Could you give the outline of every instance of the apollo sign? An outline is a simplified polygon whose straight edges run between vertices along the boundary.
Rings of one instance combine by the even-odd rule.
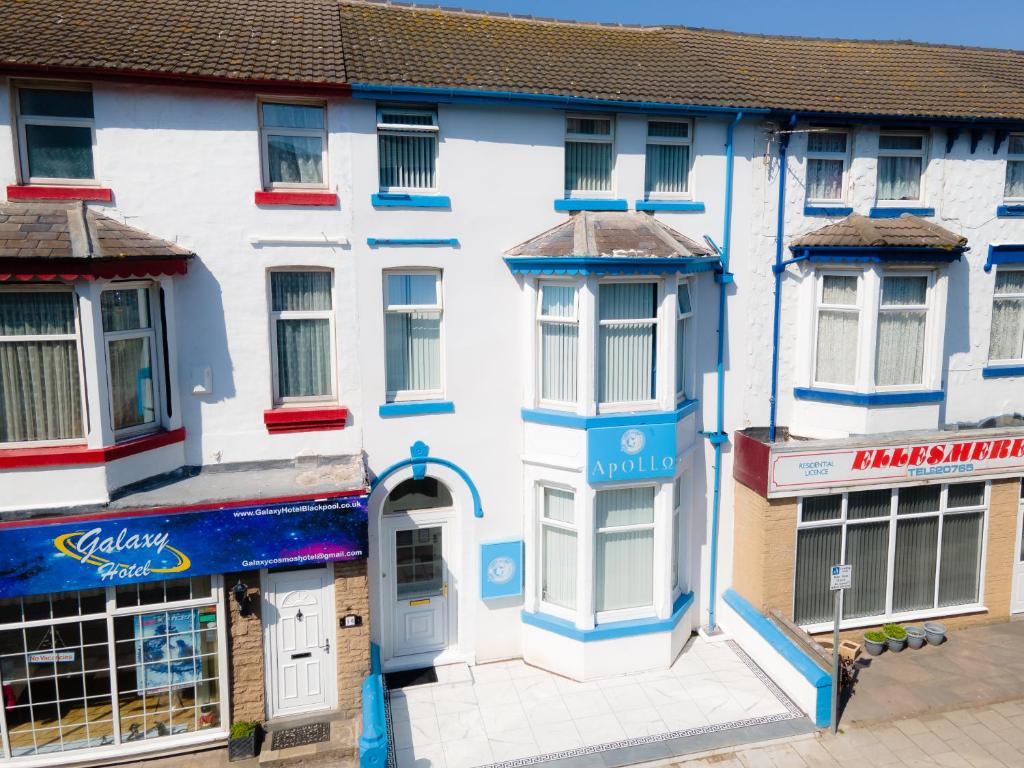
[[[676,442],[676,423],[641,425],[618,427],[601,427],[588,430],[588,479],[590,483],[617,482],[641,479],[670,478],[675,476]]]

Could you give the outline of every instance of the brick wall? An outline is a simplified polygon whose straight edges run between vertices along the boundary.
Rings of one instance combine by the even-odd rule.
[[[226,574],[224,578],[225,598],[227,603],[229,668],[232,722],[240,720],[264,721],[266,716],[264,677],[264,649],[261,618],[260,580],[258,571]],[[230,591],[240,581],[249,587],[251,613],[243,618],[240,613],[240,607]]]
[[[357,718],[361,711],[361,686],[370,669],[370,621],[367,560],[349,562],[339,562],[334,565],[335,581],[336,613],[338,620],[337,641],[338,705],[339,711],[349,718]],[[346,614],[356,614],[362,617],[362,626],[341,629],[341,618]]]
[[[753,605],[763,612],[772,607],[789,616],[792,611],[793,587],[796,555],[795,550],[797,512],[795,499],[768,500],[740,483],[735,483],[733,588]]]

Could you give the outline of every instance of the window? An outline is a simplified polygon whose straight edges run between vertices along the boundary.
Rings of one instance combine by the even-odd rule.
[[[922,200],[921,186],[925,154],[925,136],[921,134],[893,133],[881,133],[879,141],[877,198],[880,202],[889,201],[903,201],[918,202]]]
[[[264,183],[268,188],[311,187],[323,187],[325,182],[324,169],[326,165],[327,141],[325,118],[325,107],[321,104],[287,103],[264,101],[260,103],[261,142],[264,161]]]
[[[565,193],[570,197],[575,194],[584,196],[596,193],[610,194],[612,190],[612,173],[614,164],[613,121],[609,117],[567,116],[565,150]]]
[[[441,276],[439,272],[385,273],[386,388],[388,400],[437,398],[442,394],[441,367]]]
[[[1008,200],[1024,200],[1024,134],[1011,134],[1008,139],[1006,177],[1004,191],[1004,198]]]
[[[883,276],[878,322],[875,380],[877,386],[915,385],[923,383],[926,326],[927,322],[929,277],[923,275],[899,275],[887,274]]]
[[[999,269],[996,275],[992,315],[989,359],[995,361],[1015,361],[1024,359],[1024,271]]]
[[[420,109],[382,108],[378,111],[379,184],[381,192],[436,189],[436,168],[439,130],[436,111]]]
[[[828,575],[831,564],[844,563],[853,565],[853,586],[843,594],[843,618],[871,623],[912,612],[929,611],[940,613],[943,608],[978,604],[980,598],[982,552],[987,499],[986,482],[939,485],[863,491],[801,499],[798,532],[794,616],[797,623],[804,625],[822,624],[831,620],[832,604]]]
[[[857,275],[841,274],[824,274],[819,278],[820,290],[817,314],[817,334],[814,377],[816,382],[828,384],[853,385],[856,380],[859,323],[860,319],[859,300],[859,279]]]
[[[686,473],[674,479],[673,484],[672,502],[673,506],[672,515],[671,582],[674,597],[687,590],[686,577],[684,570],[684,560],[687,550],[686,532],[688,523],[689,497],[690,492],[689,477]]]
[[[270,273],[272,347],[274,355],[274,389],[276,402],[329,400],[335,397],[334,328],[332,293],[332,274],[329,270],[305,271],[275,271]]]
[[[573,614],[576,610],[577,552],[577,534],[575,526],[574,497],[572,491],[542,486],[540,543],[541,559],[540,598],[542,603],[556,612],[560,609]]]
[[[689,176],[691,152],[690,122],[686,121],[652,121],[647,122],[646,162],[645,175],[645,192],[648,197],[671,196],[683,196],[689,192]]]
[[[92,92],[87,88],[35,86],[17,88],[18,135],[23,183],[45,183],[78,182],[95,178],[93,158],[94,129]]]
[[[101,295],[101,311],[106,351],[110,404],[114,431],[132,430],[137,431],[154,425],[157,419],[157,389],[154,383],[157,379],[154,373],[154,353],[157,343],[152,321],[150,302],[150,286],[122,286],[113,290],[105,290]]]
[[[80,376],[76,301],[71,290],[54,287],[22,287],[0,290],[0,443],[15,443],[68,440],[83,437],[82,393]]]
[[[656,489],[652,486],[596,491],[595,595],[596,611],[601,612],[650,607],[653,603],[654,501]]]
[[[649,402],[655,399],[655,371],[657,328],[658,285],[654,282],[602,283],[599,287],[599,339],[598,400],[600,404]]]
[[[686,375],[685,371],[686,365],[686,340],[688,320],[692,315],[692,307],[688,281],[679,281],[677,288],[677,317],[676,340],[676,392],[678,400],[686,397]]]
[[[844,182],[848,159],[847,141],[849,135],[844,131],[834,131],[812,130],[807,136],[807,153],[806,198],[808,202],[827,203],[843,202],[844,197]]]
[[[543,283],[539,286],[540,296],[538,307],[540,371],[540,400],[556,404],[572,404],[577,401],[578,345],[579,330],[577,289],[573,286],[554,283]]]
[[[452,497],[448,487],[433,477],[425,477],[421,479],[409,479],[402,482],[389,494],[383,505],[383,514],[402,514],[416,510],[449,508],[453,506]]]

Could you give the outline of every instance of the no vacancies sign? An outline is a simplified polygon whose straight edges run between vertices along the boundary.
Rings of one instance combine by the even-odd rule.
[[[1024,473],[1024,436],[994,435],[967,439],[952,437],[932,442],[916,442],[898,445],[844,447],[824,450],[772,450],[769,462],[768,494],[773,497],[792,496],[817,489],[868,486],[896,485],[916,482],[991,475],[1010,475]]]

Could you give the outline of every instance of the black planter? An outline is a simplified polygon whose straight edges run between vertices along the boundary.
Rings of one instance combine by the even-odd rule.
[[[262,739],[262,732],[261,728],[257,726],[253,733],[246,737],[238,738],[233,738],[229,740],[229,761],[235,761],[254,758],[258,755]]]

